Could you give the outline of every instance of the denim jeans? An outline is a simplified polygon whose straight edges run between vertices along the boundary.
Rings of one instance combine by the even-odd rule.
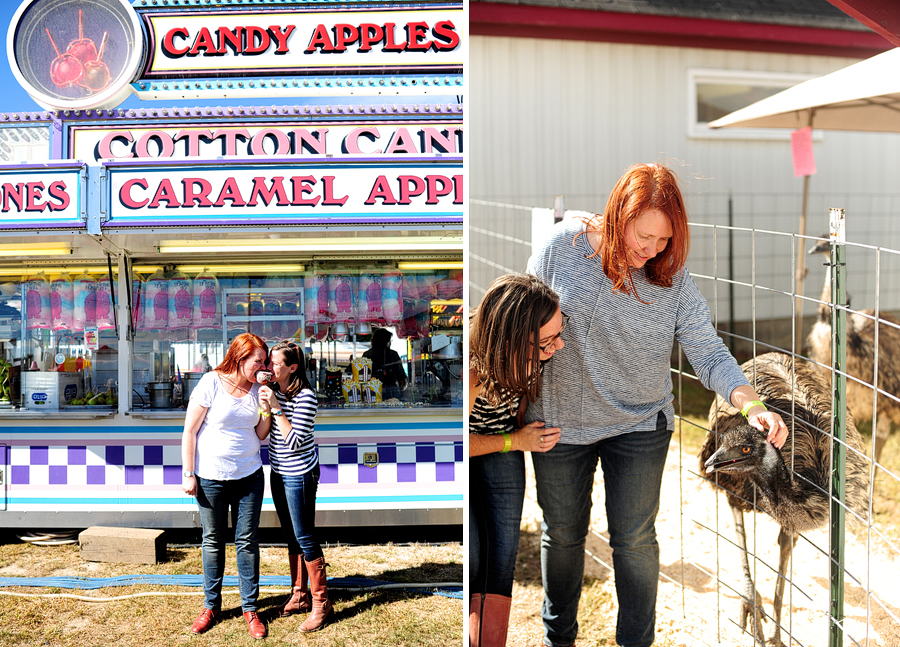
[[[237,510],[236,522],[234,531],[242,612],[258,611],[257,602],[259,591],[259,553],[258,530],[265,484],[262,467],[256,473],[241,479],[220,481],[197,478],[197,495],[203,532],[202,543],[202,556],[204,583],[205,608],[219,610],[222,605],[221,590],[225,566],[225,548],[228,535],[229,505]]]
[[[317,463],[315,468],[299,476],[282,476],[273,470],[270,475],[270,487],[275,507],[288,547],[289,554],[303,554],[307,562],[323,557],[323,552],[315,537],[315,508],[317,487],[321,470]]]
[[[656,536],[655,521],[659,506],[661,482],[668,448],[672,432],[666,429],[665,416],[659,413],[656,431],[632,432],[586,445],[557,445],[546,454],[532,453],[538,502],[543,511],[541,552],[543,584],[545,593],[542,612],[545,630],[545,644],[556,647],[572,645],[577,635],[577,612],[584,572],[584,549],[590,521],[591,496],[598,458],[605,478],[606,509],[619,610],[617,621],[616,642],[623,647],[649,647],[654,641],[656,600],[659,570],[659,549]]]
[[[521,451],[505,453],[495,453],[469,458],[470,539],[469,558],[470,587],[472,593],[490,593],[511,597],[513,585],[525,488],[525,476],[524,455]]]

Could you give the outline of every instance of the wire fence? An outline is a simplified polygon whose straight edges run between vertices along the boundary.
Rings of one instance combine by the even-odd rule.
[[[726,496],[724,478],[716,491],[697,459],[708,435],[720,436],[715,414],[712,433],[707,415],[715,397],[701,386],[679,348],[672,352],[677,445],[670,454],[671,483],[664,486],[658,529],[663,553],[658,614],[670,607],[692,645],[754,645],[779,639],[787,646],[900,645],[900,452],[900,320],[891,315],[899,301],[893,281],[900,272],[900,251],[865,243],[846,242],[836,265],[827,239],[769,230],[704,223],[691,223],[692,242],[702,249],[703,260],[695,265],[693,252],[688,264],[695,282],[707,299],[714,324],[738,360],[746,363],[751,381],[761,378],[768,357],[787,358],[791,367],[784,381],[791,395],[779,409],[797,439],[803,432],[814,441],[813,451],[797,442],[783,457],[789,471],[793,514],[816,516],[818,521],[797,534],[773,508],[773,500],[757,488],[744,493],[743,507],[752,511],[739,517],[731,503],[743,493]],[[473,201],[470,226],[470,303],[475,306],[494,276],[524,269],[531,252],[529,206]],[[811,400],[802,394],[807,369],[825,386],[825,397]],[[795,261],[801,253],[809,260],[803,293],[799,292]],[[802,426],[803,410],[813,408],[829,422]],[[592,538],[608,542],[601,520],[592,519]],[[844,302],[835,297],[834,285],[857,286]],[[847,359],[835,365],[832,351],[844,346]],[[588,550],[590,561],[609,565],[598,550]],[[822,478],[809,477],[808,464],[814,464]],[[783,588],[782,614],[774,609]],[[831,343],[835,324],[839,333],[837,345]],[[849,478],[840,479],[844,461]],[[822,246],[824,255],[807,252]],[[781,550],[795,540],[793,551]],[[842,427],[844,405],[849,413]]]

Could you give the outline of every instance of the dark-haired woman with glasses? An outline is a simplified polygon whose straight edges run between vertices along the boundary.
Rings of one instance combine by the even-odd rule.
[[[536,277],[524,274],[509,274],[496,279],[488,289],[481,303],[470,316],[469,401],[470,544],[469,569],[472,595],[470,601],[470,645],[488,647],[505,646],[525,489],[524,452],[547,452],[559,439],[559,429],[545,427],[542,422],[522,423],[525,405],[540,396],[540,368],[563,344],[561,334],[568,319],[560,310],[557,295]]]
[[[301,632],[317,631],[325,626],[334,608],[328,596],[325,558],[321,547],[315,537],[315,502],[320,470],[314,439],[314,427],[318,400],[307,378],[304,356],[296,343],[280,342],[272,347],[268,369],[275,375],[272,383],[260,387],[261,415],[270,417],[269,457],[271,469],[270,486],[277,514],[288,545],[292,593],[279,609],[280,616],[312,611],[299,628]]]

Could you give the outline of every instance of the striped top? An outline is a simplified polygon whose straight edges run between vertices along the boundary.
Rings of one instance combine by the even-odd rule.
[[[480,396],[475,399],[469,418],[469,432],[484,435],[506,433],[516,431],[518,427],[516,417],[519,408],[520,398],[516,397],[511,400],[506,399],[497,407],[491,406],[486,399]]]
[[[289,401],[282,393],[276,391],[275,395],[285,415],[291,424],[291,429],[283,441],[273,422],[269,437],[269,459],[272,470],[283,476],[299,476],[312,470],[319,463],[314,440],[314,427],[317,408],[317,399],[315,393],[308,389],[303,389]]]
[[[674,428],[673,387],[670,373],[673,344],[678,341],[701,383],[728,399],[736,387],[749,383],[711,324],[708,305],[686,269],[673,278],[673,287],[666,288],[648,283],[644,269],[633,271],[634,284],[643,303],[632,295],[613,293],[611,280],[604,274],[600,257],[585,258],[593,252],[585,235],[573,242],[574,236],[586,227],[580,220],[568,220],[555,225],[550,236],[534,249],[527,271],[538,276],[560,295],[560,307],[571,319],[561,335],[565,344],[544,367],[541,398],[528,406],[526,421],[543,420],[548,427],[561,427],[560,443],[582,445],[629,432],[654,430],[658,412],[664,412],[669,430]]]

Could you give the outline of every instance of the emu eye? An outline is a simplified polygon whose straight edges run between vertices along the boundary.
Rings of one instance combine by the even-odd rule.
[[[750,453],[751,449],[749,446],[744,446],[741,451],[745,454]]]

